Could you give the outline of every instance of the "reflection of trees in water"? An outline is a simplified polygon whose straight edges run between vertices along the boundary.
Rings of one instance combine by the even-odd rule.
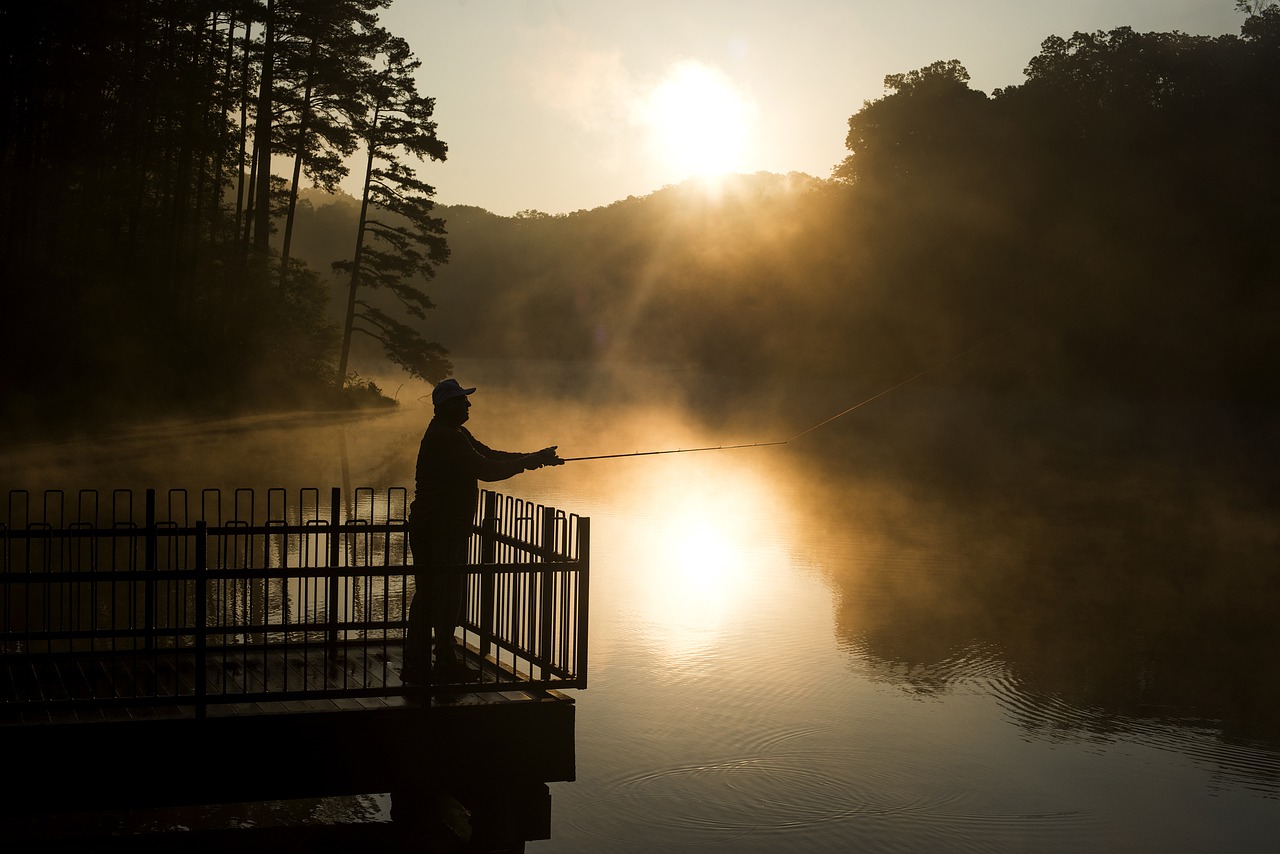
[[[1151,433],[1146,448],[1133,440],[1139,422],[1124,418],[1124,430],[1079,420],[1039,434],[1034,449],[987,409],[971,417],[984,422],[980,431],[954,411],[926,422],[947,424],[945,441],[921,426],[903,428],[910,436],[877,433],[873,424],[858,439],[883,455],[876,477],[856,484],[861,493],[843,523],[849,532],[847,553],[836,555],[837,631],[874,677],[928,696],[975,684],[998,697],[1017,724],[1041,737],[1106,738],[1176,724],[1181,732],[1202,724],[1224,741],[1258,742],[1280,749],[1280,689],[1273,677],[1274,652],[1280,645],[1273,603],[1280,586],[1275,510],[1258,491],[1241,491],[1237,470],[1222,459],[1207,465],[1197,440],[1190,445]],[[985,454],[980,475],[972,460]],[[865,458],[856,470],[868,474]]]

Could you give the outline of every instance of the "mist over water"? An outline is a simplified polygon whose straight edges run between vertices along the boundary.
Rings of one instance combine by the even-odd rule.
[[[1265,850],[1280,831],[1280,717],[1273,659],[1280,637],[1274,617],[1280,567],[1274,488],[1257,466],[1256,424],[1169,405],[1166,419],[1119,401],[1052,402],[1023,393],[972,393],[962,367],[904,388],[783,446],[579,462],[520,475],[498,489],[593,518],[590,688],[578,694],[578,781],[553,786],[553,839],[529,847],[548,852],[659,851],[688,845],[711,851]],[[554,443],[565,457],[782,440],[881,390],[793,380],[770,385],[667,367],[609,371],[556,363],[458,362],[457,378],[477,387],[469,428],[493,448],[530,451]],[[9,450],[0,457],[0,481],[6,488],[409,487],[419,438],[431,413],[425,385],[404,384],[396,411],[372,415],[300,415],[145,430]]]

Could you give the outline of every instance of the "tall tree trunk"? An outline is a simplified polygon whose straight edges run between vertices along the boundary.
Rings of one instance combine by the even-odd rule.
[[[310,46],[307,79],[300,116],[290,192],[281,253],[280,283],[282,287],[287,281],[291,246],[291,241],[302,169],[306,147],[315,59],[318,49],[317,43],[312,39]]]
[[[248,178],[247,205],[245,211],[242,244],[247,255],[252,242],[255,221],[254,214],[256,207],[256,192],[259,157],[259,150],[256,143],[253,148]]]
[[[339,390],[344,387],[351,343],[357,294],[370,193],[371,177],[375,151],[374,135],[371,131],[367,138],[368,151],[356,243],[352,265],[340,358],[336,378],[336,385]],[[377,120],[375,112],[374,129]]]
[[[243,228],[245,213],[245,171],[247,148],[247,129],[248,77],[250,68],[252,19],[247,16],[244,25],[245,33],[243,47],[243,62],[241,72],[240,111],[240,126],[239,130],[240,154],[237,183],[234,239],[238,240]]]
[[[217,133],[216,114],[221,105],[213,97],[217,89],[218,58],[219,12],[209,12],[208,31],[208,55],[206,60],[204,97],[201,101],[199,150],[197,163],[195,197],[192,206],[193,222],[190,231],[190,251],[186,260],[191,269],[198,267],[201,249],[205,242],[202,233],[204,216],[206,211],[205,196],[217,152],[220,147],[220,137]],[[212,240],[212,221],[209,235]]]
[[[263,262],[268,257],[270,234],[271,141],[273,94],[274,37],[275,31],[274,10],[275,0],[267,0],[264,44],[255,131],[255,147],[257,151],[257,181],[254,218],[253,251]]]
[[[217,136],[217,143],[211,166],[213,187],[209,203],[209,241],[217,249],[225,232],[224,189],[224,177],[228,147],[228,139],[220,132]],[[219,122],[218,130],[230,131],[229,121],[224,118],[231,115],[234,74],[233,70],[236,23],[236,13],[232,10],[228,15],[225,54],[220,72],[223,82],[221,89],[222,97],[219,105],[220,115],[223,119]]]

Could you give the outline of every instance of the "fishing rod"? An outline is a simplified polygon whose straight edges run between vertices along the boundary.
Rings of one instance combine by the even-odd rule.
[[[862,407],[958,359],[986,343],[984,340],[894,385],[889,387],[818,423],[784,440],[704,447],[660,450],[563,458],[563,462],[624,458],[629,457],[713,451],[772,446],[785,445]]]
[[[786,444],[786,440],[781,441],[759,442],[752,443],[694,448],[686,448],[599,455],[568,458],[563,458],[563,462],[642,456],[724,450]]]

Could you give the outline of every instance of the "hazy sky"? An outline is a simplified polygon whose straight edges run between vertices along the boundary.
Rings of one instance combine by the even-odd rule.
[[[450,146],[448,160],[421,169],[442,203],[476,205],[506,216],[526,208],[555,213],[594,208],[634,195],[641,196],[700,172],[800,171],[824,178],[843,156],[847,120],[865,101],[882,96],[884,75],[917,69],[937,60],[959,59],[970,72],[972,87],[985,91],[1022,82],[1022,70],[1046,36],[1130,26],[1139,31],[1174,31],[1200,35],[1237,34],[1243,18],[1231,0],[916,0],[471,0],[397,0],[381,17],[392,32],[407,39],[423,63],[419,76],[421,92],[435,97],[439,136]]]

